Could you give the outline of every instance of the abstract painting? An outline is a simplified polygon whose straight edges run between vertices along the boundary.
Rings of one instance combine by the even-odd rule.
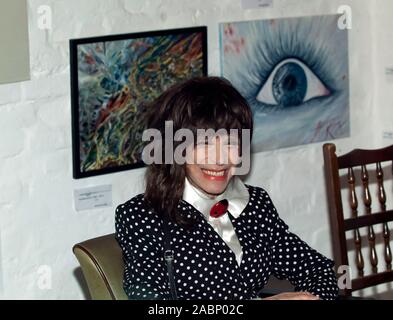
[[[207,27],[188,28],[156,31],[70,40],[71,89],[72,109],[73,157],[73,177],[78,178],[118,171],[144,166],[141,156],[143,146],[142,133],[144,128],[138,115],[144,111],[148,104],[169,87],[192,77],[207,75]]]
[[[226,77],[246,98],[252,108],[254,119],[254,129],[252,147],[253,152],[257,152],[347,137],[350,133],[348,64],[348,32],[338,27],[338,15],[319,16],[224,23],[220,23],[220,48],[222,76]]]

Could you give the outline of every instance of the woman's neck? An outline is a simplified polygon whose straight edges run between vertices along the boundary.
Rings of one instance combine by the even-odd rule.
[[[225,189],[222,193],[218,194],[212,194],[208,193],[197,186],[192,180],[187,177],[187,179],[189,182],[195,189],[200,195],[202,197],[207,198],[211,200],[213,200],[224,193],[227,190]]]

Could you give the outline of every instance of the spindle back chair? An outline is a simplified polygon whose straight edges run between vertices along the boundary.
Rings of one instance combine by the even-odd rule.
[[[382,149],[368,150],[356,149],[341,156],[336,156],[336,146],[331,143],[323,145],[324,165],[332,238],[334,258],[337,270],[341,266],[350,266],[348,262],[348,251],[347,232],[353,232],[354,250],[357,272],[357,276],[352,275],[351,288],[342,289],[340,293],[349,296],[354,291],[393,281],[392,258],[390,243],[390,232],[388,222],[393,221],[393,210],[386,210],[386,192],[384,184],[384,170],[383,166],[388,165],[389,174],[393,172],[393,145]],[[382,234],[383,240],[384,270],[378,269],[378,254],[376,248],[376,235],[373,227],[378,224],[382,224]],[[365,275],[364,270],[365,266],[360,228],[366,228],[369,250],[369,255],[371,274]],[[345,218],[343,210],[343,199],[341,189],[348,188],[349,207],[351,214],[351,218]],[[370,181],[369,172],[375,171],[375,178],[377,193],[375,204],[371,203],[373,198],[370,189]],[[365,214],[360,214],[358,197],[362,199]],[[341,171],[345,171],[345,177],[340,177]],[[393,195],[392,189],[387,193]],[[357,195],[361,189],[361,195]]]

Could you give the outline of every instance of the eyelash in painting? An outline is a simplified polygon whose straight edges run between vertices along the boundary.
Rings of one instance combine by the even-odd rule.
[[[303,42],[299,38],[303,36],[303,34],[291,33],[292,34],[279,35],[279,40],[267,39],[267,41],[258,41],[255,46],[253,61],[255,61],[256,69],[261,71],[259,74],[253,74],[262,82],[266,81],[269,75],[277,64],[286,59],[293,58],[297,59],[304,63],[322,79],[325,84],[332,90],[334,86],[328,73],[330,60],[324,47],[316,48],[317,44],[315,43]],[[274,41],[279,43],[269,43]]]

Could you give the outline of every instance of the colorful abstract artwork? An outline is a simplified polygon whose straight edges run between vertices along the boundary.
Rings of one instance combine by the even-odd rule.
[[[225,23],[220,24],[220,48],[222,75],[231,81],[234,85],[247,99],[253,111],[255,131],[253,135],[252,150],[257,152],[347,137],[350,133],[348,63],[348,31],[339,29],[337,15],[307,17]]]
[[[169,30],[70,40],[71,70],[71,88],[72,102],[74,178],[78,178],[144,166],[141,160],[143,126],[138,116],[154,98],[171,86],[192,77],[206,75],[207,63],[206,26],[193,28]]]

